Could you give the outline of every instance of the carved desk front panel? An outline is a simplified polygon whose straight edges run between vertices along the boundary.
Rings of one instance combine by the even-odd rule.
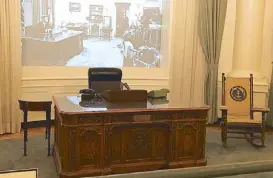
[[[110,112],[88,113],[66,113],[62,112],[55,106],[55,118],[56,116],[55,132],[54,155],[56,166],[61,177],[70,177],[91,176],[154,170],[163,169],[206,165],[205,152],[206,126],[206,120],[208,108],[165,110],[150,111],[136,110],[131,110],[131,112],[122,112],[124,111],[109,113]]]

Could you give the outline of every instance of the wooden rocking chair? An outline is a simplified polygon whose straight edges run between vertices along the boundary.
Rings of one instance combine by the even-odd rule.
[[[222,113],[221,130],[221,134],[223,146],[227,147],[227,138],[246,139],[250,143],[257,148],[264,147],[265,137],[265,115],[269,112],[269,108],[253,108],[253,76],[254,75],[250,74],[250,78],[241,78],[225,77],[224,72],[222,75],[222,106],[219,107]],[[258,112],[262,113],[262,118],[254,118],[254,112]],[[258,139],[262,142],[259,144],[254,143],[253,141]],[[236,134],[242,134],[242,136]]]

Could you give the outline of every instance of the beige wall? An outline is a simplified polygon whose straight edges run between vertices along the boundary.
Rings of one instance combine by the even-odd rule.
[[[225,26],[223,34],[222,45],[220,56],[219,65],[219,74],[218,78],[220,82],[221,80],[221,73],[228,73],[231,71],[232,67],[233,50],[234,38],[235,27],[236,11],[236,0],[229,0],[228,2],[226,16]]]
[[[272,25],[273,19],[273,10],[272,12],[273,5],[273,1],[271,0],[266,0],[265,9],[264,25],[263,38],[263,44],[262,55],[261,72],[263,76],[265,76],[268,83],[271,82],[272,65],[273,57],[273,23]]]
[[[172,31],[172,43],[170,51],[172,55],[170,69],[169,82],[170,94],[169,98],[173,101],[171,102],[181,105],[181,107],[199,107],[204,105],[203,99],[204,91],[204,67],[205,61],[203,57],[202,49],[199,42],[198,33],[198,16],[199,0],[178,0],[174,2],[174,7],[172,11],[174,19],[173,22],[174,23]]]
[[[265,9],[264,21],[263,40],[262,52],[261,63],[261,67],[260,72],[266,82],[262,83],[255,83],[254,90],[255,94],[254,95],[254,105],[262,107],[267,105],[269,84],[271,79],[272,64],[271,63],[273,59],[273,28],[272,24],[273,18],[273,13],[271,9],[273,8],[273,0],[266,0]],[[230,72],[232,68],[233,49],[234,37],[235,28],[236,14],[236,0],[229,0],[228,3],[226,18],[226,22],[223,37],[219,68],[219,97],[221,94],[221,73],[226,73],[226,74]],[[220,96],[219,99],[220,102]]]
[[[176,72],[177,76],[175,80],[182,86],[181,91],[183,90],[186,106],[196,106],[203,103],[203,88],[202,75],[203,57],[200,53],[200,46],[196,45],[196,32],[190,33],[191,29],[196,28],[195,24],[186,25],[181,23],[181,20],[187,21],[185,18],[189,20],[191,11],[186,11],[184,7],[195,9],[189,6],[197,5],[191,0],[172,0],[170,4],[165,4],[165,12],[163,18],[163,23],[169,28],[164,28],[162,39],[162,56],[163,54],[162,67],[159,69],[132,68],[123,68],[124,76],[124,80],[134,88],[143,88],[149,90],[164,88],[169,88],[169,76],[176,76],[174,75],[169,75],[172,71],[169,70],[170,63],[180,64],[184,63],[184,67],[180,67],[184,72]],[[23,77],[22,94],[35,93],[47,93],[51,94],[66,93],[68,94],[77,93],[79,89],[87,87],[87,68],[79,67],[23,67]],[[236,0],[229,0],[227,10],[226,21],[222,45],[219,68],[219,100],[221,95],[221,72],[228,73],[232,70],[233,45],[236,15]],[[273,31],[272,27],[273,17],[273,12],[270,10],[273,6],[273,0],[266,0],[266,4],[263,51],[261,72],[269,83],[271,76],[271,62],[273,58]],[[267,97],[268,83],[264,84],[256,84],[254,88],[255,92],[256,106],[264,106],[267,101]],[[178,39],[178,33],[176,29],[184,29],[183,31],[189,33],[182,39]],[[181,10],[181,17],[175,17],[174,8],[176,8],[176,12]],[[179,42],[185,48],[180,47],[173,50],[172,45],[179,45]],[[33,120],[39,119],[38,115],[34,115],[29,118]],[[186,6],[172,6],[175,2],[181,5],[183,4]],[[197,55],[193,51],[198,51]],[[182,27],[177,28],[178,24]],[[200,76],[200,70],[202,71]]]
[[[227,9],[226,20],[223,37],[221,53],[220,59],[219,70],[219,74],[223,72],[225,73],[229,73],[231,71],[232,67],[233,50],[234,36],[235,29],[236,11],[236,0],[229,0]],[[271,9],[273,8],[273,1],[271,0],[266,0],[265,11],[264,23],[263,48],[262,56],[261,61],[262,61],[261,70],[262,75],[266,78],[267,82],[270,82],[271,76],[271,70],[272,68],[271,63],[273,59],[273,27],[272,23],[273,19],[273,13]],[[219,82],[221,80],[221,76],[219,75]]]

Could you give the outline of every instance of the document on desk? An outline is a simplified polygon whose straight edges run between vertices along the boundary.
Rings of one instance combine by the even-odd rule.
[[[105,111],[108,109],[105,107],[97,107],[97,104],[96,107],[91,107],[93,106],[88,107],[84,107],[80,106],[80,97],[78,96],[67,96],[67,99],[73,103],[73,104],[77,105],[82,108],[83,111]]]

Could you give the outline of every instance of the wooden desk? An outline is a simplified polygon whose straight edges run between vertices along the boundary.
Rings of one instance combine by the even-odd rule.
[[[73,57],[80,54],[83,50],[83,40],[82,36],[83,32],[75,31],[70,31],[55,35],[51,38],[43,37],[36,36],[38,37],[23,37],[22,60],[22,64],[32,66],[63,66]]]
[[[182,108],[177,105],[170,102],[166,104],[137,103],[111,104],[103,101],[88,108],[84,108],[79,105],[79,98],[76,96],[54,96],[53,100],[55,104],[55,139],[53,151],[56,166],[61,178],[104,175],[111,174],[123,173],[185,167],[206,165],[205,152],[206,128],[206,118],[209,107],[197,108]]]

